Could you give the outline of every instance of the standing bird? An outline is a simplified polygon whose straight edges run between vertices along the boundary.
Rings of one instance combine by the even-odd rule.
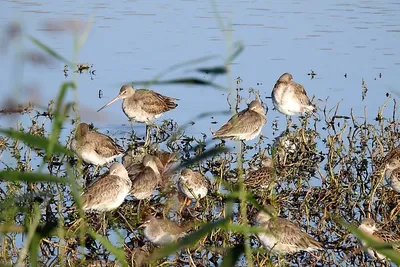
[[[144,227],[144,234],[148,240],[157,245],[163,245],[171,243],[175,241],[180,237],[183,236],[186,230],[185,228],[180,226],[176,223],[171,221],[157,218],[150,215],[146,217],[146,221],[139,227]]]
[[[123,99],[122,106],[123,111],[127,117],[131,120],[142,123],[146,123],[146,137],[145,146],[149,145],[150,139],[150,132],[149,123],[156,118],[160,117],[164,113],[170,110],[175,109],[177,105],[174,101],[179,99],[164,96],[151,90],[143,89],[136,90],[132,86],[128,85],[123,85],[120,90],[119,95],[102,107],[96,112],[98,112],[108,106],[120,99]]]
[[[302,231],[298,226],[287,220],[276,216],[274,209],[267,209],[272,211],[272,215],[265,212],[261,211],[256,215],[256,224],[267,231],[264,233],[258,233],[257,235],[264,247],[265,247],[272,252],[280,254],[294,253],[302,251],[306,251],[309,252],[323,249],[321,244],[315,240],[308,234]]]
[[[99,177],[94,183],[90,185],[87,189],[81,196],[82,207],[84,211],[89,211],[89,210],[102,212],[109,211],[115,209],[121,205],[131,189],[132,183],[130,179],[126,170],[122,164],[118,163],[113,163],[110,168],[109,172]]]
[[[267,120],[266,121],[265,110],[258,99],[252,101],[249,105],[247,109],[243,110],[236,114],[225,124],[218,130],[213,134],[215,138],[220,138],[222,139],[227,138],[235,140],[251,140],[258,136],[261,132],[261,131]]]
[[[315,107],[314,106],[309,99],[303,86],[293,81],[293,76],[288,73],[283,73],[277,81],[274,87],[271,95],[274,107],[283,114],[290,116],[310,111],[314,111]]]
[[[250,172],[246,175],[246,177],[244,181],[245,185],[251,188],[257,189],[261,189],[270,188],[270,187],[274,181],[273,182],[274,176],[273,160],[269,157],[266,157],[262,159],[261,164],[261,168],[258,169]]]
[[[138,173],[137,173],[135,177],[131,176],[132,182],[132,187],[129,193],[129,195],[133,196],[139,200],[145,199],[150,197],[156,188],[161,182],[161,178],[159,170],[156,163],[158,158],[150,155],[146,155],[143,159],[143,164],[144,168]]]
[[[400,193],[400,162],[398,162],[398,160],[394,158],[393,158],[389,160],[388,161],[386,165],[385,173],[384,175],[387,182],[396,192]]]
[[[191,200],[192,198],[199,199],[204,198],[207,194],[209,185],[208,181],[201,173],[196,171],[192,171],[191,169],[184,169],[182,171],[177,184],[178,185],[178,189],[183,195]]]
[[[400,235],[395,233],[393,233],[380,229],[376,229],[376,224],[374,220],[370,218],[367,218],[363,219],[358,229],[375,240],[382,242],[391,242],[396,243],[400,242]],[[385,256],[377,252],[370,248],[368,248],[367,251],[370,257],[374,259],[382,260],[386,258]],[[400,246],[398,245],[393,245],[393,249],[399,252],[400,252]],[[366,246],[366,244],[363,240],[361,245]]]
[[[89,125],[85,123],[80,123],[77,128],[74,139],[72,139],[71,144],[71,149],[87,163],[97,165],[103,165],[112,161],[116,158],[122,156],[125,152],[123,148],[114,142],[114,140],[108,136],[94,131],[89,131]]]

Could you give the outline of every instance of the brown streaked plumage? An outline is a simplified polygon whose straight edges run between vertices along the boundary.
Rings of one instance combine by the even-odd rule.
[[[311,237],[310,235],[302,231],[298,226],[287,220],[276,216],[276,211],[272,208],[267,208],[272,214],[261,211],[256,215],[256,222],[258,226],[265,229],[266,233],[258,233],[257,235],[264,247],[272,252],[280,254],[294,253],[302,251],[309,251],[307,252],[323,249],[322,245]]]
[[[175,109],[177,105],[174,101],[178,99],[162,95],[158,93],[151,90],[146,89],[142,89],[136,90],[130,85],[123,85],[120,90],[119,95],[98,110],[98,112],[106,107],[119,100],[119,99],[123,99],[122,106],[123,111],[127,117],[131,120],[138,122],[146,123],[146,141],[145,145],[148,145],[150,141],[150,129],[148,125],[153,119],[160,117],[164,113],[170,110]]]
[[[257,189],[260,188],[269,188],[272,183],[274,182],[273,179],[274,172],[273,163],[272,159],[269,157],[265,157],[261,162],[261,166],[262,167],[257,170],[252,171],[247,174],[245,179],[244,182],[246,186]]]
[[[271,95],[275,109],[276,109],[283,114],[291,116],[305,112],[312,111],[315,109],[314,105],[311,103],[303,86],[293,81],[293,76],[289,73],[283,73],[277,81],[272,91]]]
[[[243,110],[236,114],[225,124],[218,130],[213,134],[215,138],[227,138],[235,140],[252,140],[260,134],[262,129],[266,122],[265,111],[259,100],[253,100],[249,105],[247,109]]]
[[[181,193],[187,197],[191,199],[193,198],[200,199],[206,196],[208,192],[209,183],[207,179],[199,172],[195,171],[193,171],[190,169],[184,169],[182,171],[178,181],[178,188]]]
[[[400,163],[397,158],[392,158],[387,161],[387,162],[384,175],[387,182],[396,192],[400,193]]]
[[[387,179],[390,177],[389,172],[393,171],[396,165],[400,167],[400,146],[397,146],[397,147],[387,153],[383,159],[378,163],[375,169],[371,175],[371,177],[376,177],[371,179],[379,179],[383,174],[390,185],[390,183]],[[387,174],[385,173],[388,172]]]
[[[94,183],[90,185],[87,189],[81,196],[82,206],[83,210],[105,211],[109,211],[115,209],[121,205],[128,194],[131,188],[132,183],[130,179],[126,170],[122,164],[118,163],[113,163],[110,168],[108,172],[99,177]]]
[[[400,236],[398,233],[394,233],[386,231],[385,230],[376,228],[376,224],[374,220],[370,218],[367,218],[363,219],[358,229],[367,235],[378,241],[385,242],[389,242],[396,243],[400,242]],[[377,252],[370,248],[368,248],[367,251],[370,257],[374,259],[382,260],[386,258],[385,256]],[[399,252],[400,252],[400,245],[395,245],[394,244],[393,249]],[[362,241],[363,246],[366,246],[366,242]]]
[[[103,165],[112,161],[117,157],[121,157],[124,153],[124,149],[120,146],[112,139],[108,136],[94,131],[89,131],[89,125],[85,123],[80,123],[76,130],[75,136],[71,142],[71,149],[87,163],[98,165]]]
[[[163,245],[171,243],[175,241],[186,233],[187,227],[183,227],[174,222],[167,220],[163,219],[159,219],[153,216],[147,216],[146,221],[140,226],[144,228],[144,234],[148,240],[157,245]]]
[[[139,200],[149,198],[158,185],[161,183],[161,178],[159,170],[157,166],[156,162],[158,158],[150,155],[146,155],[143,159],[143,163],[144,168],[135,176],[129,176],[132,180],[132,188],[129,194]]]
[[[123,85],[120,90],[119,95],[97,111],[99,111],[115,102],[120,99],[123,99],[122,108],[124,112],[128,118],[133,120],[139,122],[147,123],[154,119],[159,117],[164,113],[175,108],[177,105],[174,101],[178,99],[166,96],[164,96],[151,90],[146,89],[142,89],[136,90],[132,86],[128,85]]]

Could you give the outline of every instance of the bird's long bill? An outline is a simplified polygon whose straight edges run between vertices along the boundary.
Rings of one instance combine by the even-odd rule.
[[[119,95],[112,100],[96,111],[98,112],[110,105],[112,104],[121,98],[121,96]]]

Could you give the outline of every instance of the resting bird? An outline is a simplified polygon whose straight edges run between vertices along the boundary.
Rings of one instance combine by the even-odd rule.
[[[174,101],[178,99],[162,95],[154,91],[146,89],[142,89],[136,90],[132,86],[128,85],[123,85],[120,90],[119,95],[102,107],[96,112],[98,112],[120,99],[123,99],[122,105],[122,109],[126,116],[131,120],[142,123],[146,123],[146,139],[145,146],[149,144],[150,140],[150,132],[149,123],[153,120],[159,117],[169,110],[175,109],[177,105]]]
[[[126,170],[122,164],[118,163],[113,163],[110,168],[108,173],[106,173],[98,178],[98,179],[91,184],[81,196],[82,206],[83,210],[87,211],[91,210],[100,212],[109,211],[115,209],[121,205],[128,194],[131,188],[132,183],[130,179]]]
[[[184,169],[182,171],[178,181],[178,188],[181,194],[190,199],[199,199],[203,198],[207,195],[208,191],[209,183],[207,179],[200,172],[194,171],[190,169]]]
[[[396,243],[400,242],[400,235],[396,233],[392,233],[381,229],[376,229],[376,224],[374,220],[370,218],[366,218],[364,219],[363,219],[358,229],[367,235],[378,241],[385,242],[391,242]],[[374,259],[383,260],[387,257],[377,252],[370,248],[368,248],[367,251],[370,257]],[[400,247],[399,245],[395,245],[394,244],[393,249],[399,252],[400,252]],[[366,242],[362,241],[363,246],[366,246]]]
[[[139,227],[144,227],[144,234],[148,240],[157,245],[163,245],[171,243],[175,241],[182,236],[183,236],[186,230],[185,227],[180,227],[177,223],[167,220],[155,218],[154,216],[149,215],[144,223]]]
[[[308,234],[304,232],[297,226],[291,222],[285,219],[277,217],[274,213],[276,213],[274,209],[268,208],[273,214],[272,215],[265,212],[261,211],[256,215],[256,224],[267,231],[264,233],[258,233],[257,235],[264,247],[272,252],[280,254],[294,253],[302,251],[306,251],[309,252],[323,249],[321,244],[315,240]]]
[[[293,81],[293,76],[288,73],[283,73],[277,81],[274,87],[271,95],[274,107],[283,114],[291,116],[305,112],[314,111],[315,107],[314,106],[309,99],[305,90],[303,86]]]
[[[236,114],[225,124],[218,130],[213,134],[215,138],[219,138],[223,139],[226,138],[236,140],[251,140],[258,136],[261,132],[261,131],[267,120],[266,121],[265,111],[259,100],[253,100],[249,105],[247,109],[243,110]]]
[[[251,188],[256,189],[261,189],[270,188],[271,184],[274,182],[273,179],[274,173],[273,162],[271,158],[269,157],[265,157],[261,162],[261,168],[258,169],[250,172],[246,175],[246,177],[244,181],[245,185]]]
[[[397,159],[391,158],[393,159],[388,160],[385,170],[385,178],[387,182],[396,192],[400,193],[400,161],[399,163]]]
[[[156,188],[161,182],[161,178],[159,170],[157,166],[156,162],[158,158],[150,155],[146,155],[143,159],[143,164],[144,168],[138,173],[137,173],[135,177],[131,175],[132,183],[132,188],[129,194],[139,200],[145,199],[150,197],[153,193]]]
[[[89,125],[85,123],[80,123],[76,130],[75,136],[71,142],[71,149],[87,163],[101,166],[114,160],[115,158],[120,157],[125,153],[124,149],[120,146],[112,139],[108,136],[94,131],[89,131]]]

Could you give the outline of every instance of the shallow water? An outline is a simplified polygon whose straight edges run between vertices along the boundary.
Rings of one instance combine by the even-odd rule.
[[[308,1],[272,2],[267,4],[262,1],[219,1],[215,6],[226,26],[231,22],[231,30],[221,32],[212,4],[199,1],[171,1],[167,3],[142,1],[127,1],[114,4],[79,1],[70,1],[62,6],[49,1],[5,1],[1,5],[0,17],[3,31],[11,21],[21,22],[27,32],[50,46],[66,58],[71,59],[73,48],[71,31],[60,30],[54,24],[66,21],[78,21],[84,25],[92,19],[90,30],[85,43],[79,55],[79,62],[93,64],[96,74],[93,81],[88,75],[80,75],[78,85],[82,120],[94,122],[100,128],[116,127],[127,122],[118,102],[99,113],[94,112],[117,94],[120,86],[126,82],[150,79],[173,64],[204,56],[219,55],[217,59],[168,74],[165,79],[185,76],[207,78],[213,77],[196,73],[194,68],[221,64],[227,52],[227,43],[242,41],[246,48],[232,65],[231,83],[224,77],[218,77],[213,81],[224,86],[234,85],[234,79],[240,76],[243,80],[242,87],[246,90],[251,87],[260,90],[261,96],[269,96],[276,80],[284,72],[291,72],[295,80],[304,85],[310,97],[315,96],[314,102],[322,108],[327,97],[330,108],[343,98],[340,110],[347,115],[351,107],[361,116],[365,105],[368,112],[376,112],[377,103],[382,104],[386,93],[397,89],[396,78],[400,68],[399,53],[400,28],[399,3],[387,1],[377,4],[370,1],[347,3]],[[24,40],[23,45],[16,41],[10,44],[2,55],[0,81],[3,85],[0,91],[3,95],[15,95],[15,88],[21,87],[19,99],[33,94],[43,105],[55,97],[60,83],[66,80],[63,75],[63,64],[55,62],[41,67],[26,63],[22,69],[16,62],[16,52],[36,50],[28,41]],[[155,85],[151,88],[165,95],[181,98],[178,108],[166,114],[163,118],[173,118],[180,124],[192,119],[200,112],[227,109],[225,93],[207,87],[171,85],[167,86]],[[205,119],[197,123],[192,131],[209,133],[209,128],[217,129],[229,116],[216,116],[217,125],[211,124],[212,119]],[[284,116],[271,110],[272,104],[269,98],[264,100],[270,109],[267,115],[268,120],[278,119],[284,122]],[[365,101],[361,100],[363,78],[369,88]],[[263,132],[268,138],[271,134],[270,127],[265,127]],[[318,73],[313,80],[307,74],[312,70]],[[98,99],[98,89],[103,91],[104,99]],[[226,35],[231,35],[232,39],[226,40]]]
[[[78,76],[78,91],[82,120],[93,123],[102,131],[121,136],[130,131],[130,126],[121,110],[121,101],[98,113],[97,109],[116,96],[121,85],[127,82],[148,80],[172,65],[203,56],[218,55],[208,62],[174,71],[163,78],[196,77],[207,79],[224,86],[235,86],[235,80],[238,76],[243,80],[240,86],[244,88],[242,95],[246,100],[248,88],[252,87],[258,90],[269,109],[267,115],[268,122],[263,131],[269,145],[276,136],[271,126],[271,121],[278,120],[278,126],[283,129],[286,124],[285,116],[272,109],[272,103],[269,97],[274,83],[283,72],[291,72],[296,81],[304,85],[310,97],[316,96],[313,101],[322,110],[326,104],[329,110],[342,100],[338,114],[348,116],[353,108],[356,117],[364,116],[364,107],[371,121],[386,98],[386,93],[398,92],[397,79],[400,67],[399,52],[400,30],[399,3],[387,1],[378,4],[372,1],[360,1],[356,3],[339,3],[332,1],[272,2],[267,4],[262,1],[219,1],[216,6],[224,22],[231,22],[231,30],[221,31],[211,3],[200,1],[171,1],[167,3],[143,1],[115,3],[100,3],[80,1],[70,1],[63,5],[48,1],[7,1],[1,3],[0,16],[3,33],[10,21],[22,22],[27,33],[46,43],[69,60],[74,52],[71,31],[57,30],[54,24],[65,20],[86,22],[93,18],[87,39],[79,55],[79,62],[93,64],[97,74],[92,79],[85,73]],[[19,52],[39,50],[26,40],[22,43],[16,40],[4,47],[1,56],[0,91],[4,98],[11,96],[24,100],[35,98],[43,105],[55,97],[62,82],[73,78],[71,69],[66,80],[63,72],[64,64],[55,61],[41,66],[27,63],[23,66],[17,61]],[[209,87],[172,85],[152,85],[152,89],[169,96],[180,98],[178,108],[164,115],[161,119],[172,118],[182,125],[204,111],[228,111],[227,94]],[[210,67],[222,64],[228,52],[227,45],[235,41],[242,41],[246,50],[231,64],[232,73],[229,78],[196,73],[197,67]],[[187,134],[199,136],[203,131],[210,138],[210,128],[217,130],[231,115],[215,115],[212,119],[209,115],[188,128]],[[2,116],[1,127],[15,126],[15,120]],[[362,102],[362,79],[370,90]],[[135,128],[144,135],[144,126],[136,124]],[[67,124],[62,137],[67,136],[71,130]],[[383,115],[390,118],[392,109],[388,108]],[[319,175],[311,185],[321,184]],[[308,75],[313,69],[317,74],[313,79]],[[98,99],[99,88],[103,91],[104,98]],[[241,108],[246,107],[243,101]],[[71,100],[75,97],[69,94]]]

